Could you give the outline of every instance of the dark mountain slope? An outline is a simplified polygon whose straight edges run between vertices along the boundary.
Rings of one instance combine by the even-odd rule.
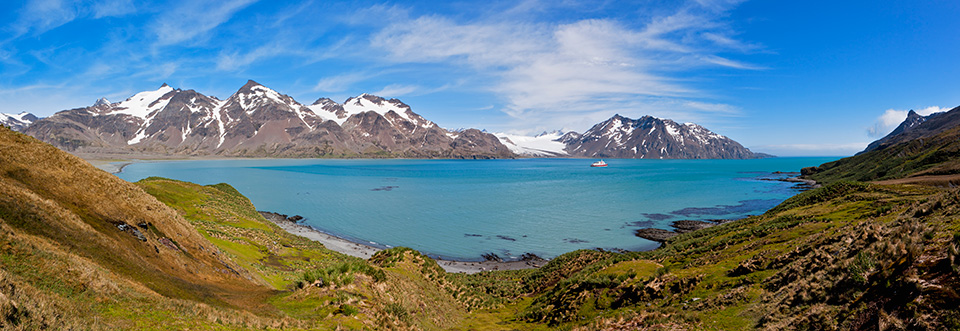
[[[884,180],[933,176],[948,176],[960,174],[960,107],[945,113],[936,114],[919,124],[911,126],[908,122],[916,121],[916,118],[908,118],[900,127],[904,129],[895,135],[888,136],[870,145],[875,147],[857,155],[818,166],[802,169],[805,177],[826,183],[844,180],[867,181]],[[954,180],[943,177],[947,182],[940,183],[947,185]]]

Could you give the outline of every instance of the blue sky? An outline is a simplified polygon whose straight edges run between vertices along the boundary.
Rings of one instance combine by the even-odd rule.
[[[469,127],[526,134],[558,129],[582,131],[616,113],[635,118],[645,115],[697,123],[736,140],[755,151],[784,155],[850,155],[893,129],[911,108],[926,113],[960,106],[960,22],[960,2],[954,1],[530,1],[221,1],[40,0],[2,2],[0,14],[0,113],[27,111],[46,117],[60,110],[91,105],[100,96],[118,102],[139,91],[155,89],[163,83],[226,99],[250,78],[308,105],[321,96],[341,101],[364,92],[401,99],[425,117],[447,128]]]

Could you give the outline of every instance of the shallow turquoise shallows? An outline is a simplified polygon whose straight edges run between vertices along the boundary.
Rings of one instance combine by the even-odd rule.
[[[481,254],[492,252],[504,258],[516,258],[528,252],[547,258],[578,249],[609,249],[643,250],[655,248],[658,244],[634,236],[634,230],[644,227],[668,228],[671,221],[689,219],[731,219],[760,214],[798,192],[792,184],[769,179],[783,178],[776,171],[790,172],[831,161],[837,158],[774,158],[755,160],[633,160],[607,159],[608,168],[591,168],[589,159],[454,160],[326,160],[280,159],[173,161],[138,163],[125,167],[119,177],[133,182],[154,175],[202,184],[228,183],[250,198],[258,209],[306,217],[306,223],[322,231],[359,242],[385,247],[407,246],[436,257],[479,261]]]

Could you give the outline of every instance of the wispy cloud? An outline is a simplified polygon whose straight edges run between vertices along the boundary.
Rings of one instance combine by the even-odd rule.
[[[358,73],[351,73],[327,77],[320,79],[313,89],[313,91],[326,92],[341,92],[345,91],[356,83],[365,80],[370,79],[372,75],[366,72]]]
[[[888,109],[881,115],[880,115],[872,126],[867,128],[867,135],[874,138],[882,137],[888,134],[907,118],[909,110],[902,110]],[[944,112],[949,110],[948,108],[944,108],[937,106],[933,106],[915,110],[919,115],[924,116],[939,112]]]
[[[36,34],[40,34],[67,23],[75,19],[78,15],[78,4],[73,1],[55,0],[32,0],[27,2],[23,8],[17,21],[14,22],[12,28],[17,36],[26,34],[32,31]]]
[[[95,19],[122,16],[137,12],[132,0],[109,0],[91,1],[69,0],[28,0],[19,12],[18,19],[9,26],[16,36],[20,36],[30,33],[38,35],[61,26],[77,19],[87,17]]]
[[[413,93],[422,90],[422,87],[414,85],[392,84],[386,86],[382,89],[372,93],[375,95],[391,98],[399,97]]]
[[[231,19],[235,13],[258,1],[256,0],[241,0],[219,1],[205,1],[187,2],[175,7],[165,14],[158,17],[153,26],[153,31],[156,36],[158,44],[162,46],[176,44],[193,40]]]
[[[473,68],[480,75],[489,76],[493,82],[488,89],[505,101],[502,111],[522,123],[531,118],[548,119],[557,123],[579,123],[586,117],[656,108],[668,103],[679,108],[659,111],[688,119],[707,113],[736,114],[734,107],[687,100],[703,92],[671,76],[675,71],[698,67],[720,67],[741,70],[759,70],[763,67],[717,55],[721,51],[741,51],[760,47],[737,41],[720,21],[723,12],[735,3],[719,1],[700,2],[693,2],[664,15],[652,17],[640,25],[614,19],[586,19],[563,24],[547,23],[531,20],[506,20],[500,17],[461,23],[449,17],[430,15],[399,21],[382,29],[371,38],[371,46],[386,52],[386,60],[398,63],[432,63]],[[517,11],[530,11],[529,2],[517,6]]]
[[[91,5],[93,12],[93,18],[114,17],[127,15],[137,12],[137,8],[132,0],[105,0],[107,1],[96,2]]]

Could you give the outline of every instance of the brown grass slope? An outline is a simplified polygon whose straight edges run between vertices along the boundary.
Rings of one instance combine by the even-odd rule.
[[[32,286],[42,286],[44,278],[30,282],[26,273],[51,272],[49,279],[69,283],[71,278],[61,273],[74,267],[98,270],[90,273],[134,285],[167,298],[197,302],[218,307],[232,307],[260,313],[268,313],[274,310],[263,303],[273,291],[249,279],[250,275],[227,259],[219,256],[213,245],[198,234],[192,226],[174,211],[134,185],[93,167],[84,161],[28,136],[0,127],[0,193],[0,225],[6,243],[2,278],[14,277]],[[54,263],[35,265],[36,271],[24,266],[43,260],[37,254],[58,256],[65,266],[61,268]],[[23,296],[15,289],[0,289],[0,300]],[[64,320],[77,316],[59,316]]]

